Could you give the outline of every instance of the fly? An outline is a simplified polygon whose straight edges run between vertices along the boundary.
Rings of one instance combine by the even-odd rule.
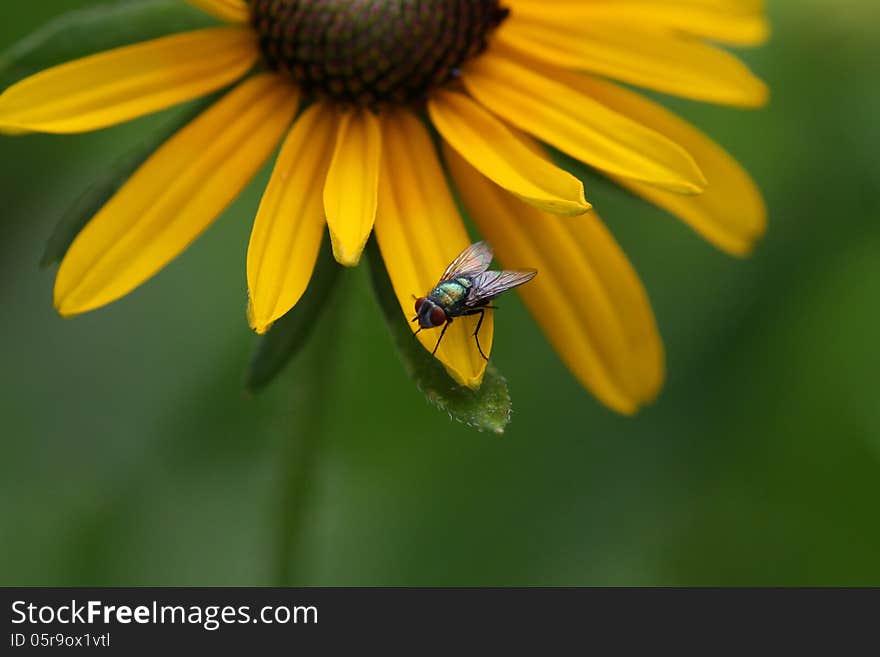
[[[504,292],[530,281],[537,273],[535,269],[500,271],[488,271],[493,255],[492,248],[485,242],[477,242],[464,250],[448,267],[433,290],[426,296],[417,298],[415,302],[416,317],[411,320],[420,324],[417,333],[424,329],[434,328],[442,325],[443,329],[431,354],[436,353],[448,327],[456,317],[476,315],[480,316],[473,334],[479,353],[485,360],[489,360],[482,350],[478,337],[486,310],[494,310],[496,306],[490,305],[491,301]]]

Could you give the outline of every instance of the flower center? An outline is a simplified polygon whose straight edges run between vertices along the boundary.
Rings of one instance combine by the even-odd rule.
[[[373,107],[388,103],[406,103],[424,99],[430,91],[456,78],[462,65],[485,48],[488,36],[507,16],[508,10],[501,7],[498,0],[251,0],[252,21],[260,36],[261,49],[270,68],[287,73],[305,92],[347,103]]]

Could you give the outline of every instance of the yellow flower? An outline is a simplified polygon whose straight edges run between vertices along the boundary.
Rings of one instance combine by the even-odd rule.
[[[54,304],[63,316],[79,314],[118,299],[151,277],[207,228],[283,142],[256,216],[247,257],[250,325],[262,333],[296,304],[307,287],[327,224],[337,261],[356,266],[370,234],[374,232],[405,319],[411,317],[413,297],[429,290],[446,266],[470,241],[445,178],[448,170],[462,201],[505,268],[535,267],[540,275],[520,290],[523,299],[568,367],[603,403],[626,414],[656,397],[664,376],[663,348],[646,294],[628,260],[585,199],[581,182],[547,158],[542,141],[596,169],[627,189],[674,214],[724,251],[743,256],[765,229],[765,209],[758,189],[734,160],[708,138],[655,103],[608,79],[702,101],[749,107],[765,104],[768,89],[738,59],[709,42],[747,46],[763,42],[768,32],[760,0],[424,0],[420,2],[320,0],[188,0],[230,25],[170,36],[102,53],[46,70],[11,87],[0,96],[0,131],[66,133],[98,130],[231,86],[261,62],[264,66],[170,139],[143,165],[79,234],[58,269]],[[470,317],[453,325],[436,355],[460,384],[478,387],[486,365],[474,346]],[[491,350],[493,326],[488,316],[480,338],[484,349]],[[439,132],[444,167],[426,122]],[[436,337],[424,331],[418,337],[429,351]]]

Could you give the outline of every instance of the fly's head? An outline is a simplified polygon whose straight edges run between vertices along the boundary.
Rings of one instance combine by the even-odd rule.
[[[415,302],[415,306],[416,316],[413,321],[418,320],[420,328],[426,329],[441,326],[448,320],[446,313],[443,308],[427,297],[418,297]]]

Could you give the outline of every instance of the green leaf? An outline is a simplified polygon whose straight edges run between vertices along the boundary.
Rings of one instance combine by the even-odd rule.
[[[217,24],[215,20],[182,0],[144,0],[137,2],[121,2],[68,12],[53,20],[12,46],[0,55],[0,87],[4,87],[46,68],[103,51],[175,33]]]
[[[216,95],[190,102],[184,111],[178,113],[160,129],[145,138],[133,148],[122,155],[84,191],[61,217],[49,238],[40,261],[41,267],[47,267],[61,261],[75,238],[88,222],[115,193],[145,160],[170,137],[212,103]]]
[[[305,293],[293,309],[275,323],[267,334],[260,337],[248,370],[245,386],[248,391],[255,392],[269,384],[300,351],[308,340],[317,323],[322,311],[332,303],[331,296],[339,280],[342,267],[338,265],[332,255],[329,238],[325,237],[312,277]]]
[[[370,266],[372,286],[405,367],[411,377],[430,403],[448,414],[451,419],[461,422],[480,431],[502,434],[510,421],[511,401],[506,381],[492,364],[487,367],[482,385],[478,391],[459,385],[450,377],[441,363],[427,352],[414,337],[411,329],[405,322],[375,240],[371,238],[366,250]]]

